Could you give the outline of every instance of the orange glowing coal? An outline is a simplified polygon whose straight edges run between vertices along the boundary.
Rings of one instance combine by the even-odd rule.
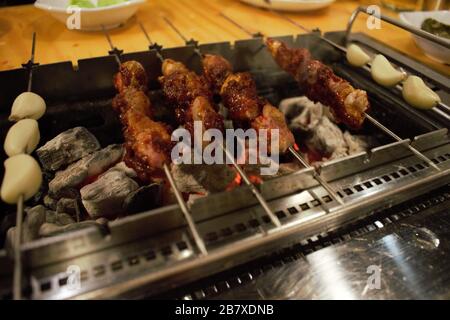
[[[226,187],[226,190],[229,191],[241,185],[242,185],[243,180],[240,174],[238,173],[236,173],[236,175],[232,182]],[[262,178],[257,175],[251,174],[253,175],[249,175],[248,177],[251,183],[257,185],[262,183],[263,182]]]

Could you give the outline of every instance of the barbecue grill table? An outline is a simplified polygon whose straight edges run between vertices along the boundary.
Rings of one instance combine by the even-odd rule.
[[[245,23],[245,26],[272,36],[300,33],[298,29],[270,13],[234,0],[153,0],[147,2],[138,12],[137,17],[151,33],[153,40],[167,47],[180,46],[179,38],[166,24],[160,14],[165,15],[184,32],[202,43],[243,39],[249,37],[243,32],[238,30],[218,15],[220,11],[239,21],[246,22],[248,17],[252,17],[251,23]],[[16,68],[28,59],[31,34],[36,31],[39,39],[37,60],[43,64],[70,60],[76,64],[78,59],[101,56],[110,49],[101,32],[80,32],[67,30],[65,26],[45,12],[39,10],[30,5],[21,6],[0,8],[0,70]],[[373,37],[390,45],[394,44],[397,49],[443,73],[450,74],[450,67],[435,62],[426,57],[416,45],[408,33],[386,23],[382,24],[382,30],[367,30],[365,16],[358,18],[352,32],[365,32]],[[323,32],[344,30],[351,13],[361,3],[357,1],[337,1],[328,8],[314,12],[294,14],[288,15],[309,28],[319,27]],[[111,32],[116,46],[127,52],[147,50],[147,42],[134,18],[125,27]],[[386,9],[382,9],[382,13],[396,17],[398,15]],[[378,1],[371,1],[372,5]]]
[[[200,199],[190,208],[198,231],[208,250],[207,254],[201,254],[190,236],[177,205],[171,205],[109,222],[107,230],[87,229],[26,244],[22,247],[30,281],[28,296],[34,299],[95,298],[151,298],[159,294],[172,298],[336,298],[448,298],[448,210],[450,202],[449,176],[450,172],[450,139],[445,121],[434,114],[412,109],[393,92],[375,85],[369,77],[344,63],[343,56],[311,32],[297,37],[283,36],[284,40],[298,46],[306,46],[321,60],[332,65],[335,72],[370,93],[372,106],[371,115],[401,137],[402,141],[394,141],[366,122],[363,132],[380,140],[376,147],[353,156],[326,162],[320,166],[320,174],[342,198],[344,205],[340,205],[311,178],[312,167],[261,184],[259,191],[283,225],[278,228],[264,213],[246,186]],[[111,110],[111,99],[114,95],[111,79],[117,67],[114,56],[107,56],[108,44],[103,34],[68,31],[54,20],[51,28],[41,29],[48,19],[38,12],[32,23],[11,26],[0,41],[7,41],[18,30],[25,35],[30,27],[38,30],[38,66],[35,70],[36,90],[48,98],[49,108],[43,120],[42,141],[47,141],[58,133],[83,124],[105,145],[120,142],[120,125]],[[279,70],[262,46],[261,38],[251,38],[232,26],[218,34],[213,32],[225,26],[226,21],[206,20],[204,25],[191,28],[194,18],[205,10],[222,11],[243,21],[241,14],[259,12],[258,21],[274,21],[274,34],[296,35],[298,30],[262,11],[234,2],[201,2],[201,6],[188,9],[185,2],[180,1],[178,11],[163,13],[187,34],[200,41],[199,50],[227,55],[236,68],[253,72],[262,95],[278,103],[283,98],[298,95],[298,89],[289,76]],[[132,59],[143,63],[153,83],[160,72],[159,52],[146,48],[147,42],[136,21],[121,30],[110,32],[114,45],[125,51],[121,57],[124,61]],[[156,19],[149,21],[145,14],[154,5],[147,5],[139,14],[139,20],[145,24],[153,40],[165,44],[160,55],[185,62],[198,71],[199,62],[192,45],[181,46],[177,35]],[[436,86],[445,103],[449,103],[447,78],[360,33],[352,33],[354,39],[385,54],[407,70],[421,73]],[[23,69],[1,72],[0,82],[5,90],[0,93],[0,100],[9,101],[19,93]],[[320,23],[318,16],[330,16],[330,10],[318,13],[302,24],[310,23],[327,30],[343,29],[354,3],[339,2],[335,8],[343,10],[342,22]],[[73,263],[81,267],[83,287],[78,291],[67,288],[66,268]],[[367,288],[367,266],[381,267],[381,289],[377,291]],[[8,268],[0,268],[0,297],[8,297]],[[411,143],[441,169],[436,170],[405,148]],[[342,45],[343,31],[324,34]],[[47,64],[56,61],[75,60],[83,57],[95,57],[79,60],[75,70],[70,62]],[[5,250],[0,252],[0,265],[10,266]],[[9,125],[5,116],[0,124],[4,131]],[[257,29],[272,35],[267,24]],[[237,42],[205,43],[246,38]],[[20,40],[17,45],[3,46],[8,50],[21,46]],[[167,9],[167,3],[160,1],[156,5]],[[337,280],[342,289],[328,283]],[[8,59],[22,59],[19,55],[10,55]],[[158,88],[154,84],[150,86],[153,95]],[[0,12],[10,14],[19,7]],[[9,15],[2,15],[0,21],[7,21]],[[29,6],[22,9],[37,13]],[[11,67],[17,68],[26,58]],[[441,66],[439,70],[444,73],[448,68]],[[406,34],[405,41],[413,41]]]

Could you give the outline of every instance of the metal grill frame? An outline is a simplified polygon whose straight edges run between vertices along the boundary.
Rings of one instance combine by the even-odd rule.
[[[169,206],[131,217],[110,224],[111,235],[105,238],[94,229],[84,230],[48,239],[43,239],[23,246],[22,253],[31,275],[32,298],[106,297],[124,294],[150,284],[153,290],[168,286],[175,286],[265,254],[281,245],[285,246],[300,236],[307,237],[362,217],[378,209],[395,204],[443,184],[450,173],[450,147],[447,129],[439,129],[415,137],[375,148],[368,153],[363,153],[323,164],[318,170],[340,193],[346,204],[339,205],[330,199],[330,195],[312,179],[312,169],[303,169],[293,174],[264,183],[260,188],[261,193],[269,202],[283,224],[280,228],[269,224],[262,227],[264,220],[248,187],[241,187],[230,192],[214,195],[199,201],[190,210],[195,213],[194,220],[212,253],[201,256],[188,235],[186,225],[178,206]],[[111,264],[111,271],[124,270],[124,277],[106,277],[100,282],[93,281],[77,292],[64,290],[64,272],[56,272],[64,265],[86,259],[85,264],[92,260],[89,256],[92,252],[114,250],[119,255],[121,247],[129,249],[128,243],[135,242],[131,245],[136,253],[142,247],[163,242],[165,238],[171,239],[168,245],[162,246],[155,255],[157,265],[145,266],[145,271],[133,271],[123,263],[121,257]],[[230,59],[237,70],[247,70],[250,64],[256,73],[267,70],[267,59],[261,51],[262,42],[259,38],[236,42],[234,46],[228,43],[202,45],[202,51],[221,54]],[[202,225],[208,225],[212,220],[229,220],[236,225],[251,224],[252,219],[260,222],[251,232],[242,231],[238,237],[219,244],[210,240]],[[182,60],[195,69],[200,69],[192,46],[164,49],[164,56]],[[107,74],[116,69],[115,62],[111,56],[80,61],[78,77],[90,66],[98,65],[98,59],[102,59],[101,68],[111,67]],[[404,148],[410,144],[426,154],[442,169],[436,173],[425,163],[421,163]],[[156,52],[151,52],[124,54],[124,60],[135,59],[154,69],[157,64]],[[297,37],[278,37],[283,40],[299,46],[312,46],[319,41],[314,37],[302,35]],[[68,67],[66,62],[54,66],[40,66],[36,71],[36,78],[39,79],[39,68],[55,68],[50,72],[58,74]],[[6,251],[0,251],[0,260],[7,262]],[[250,214],[251,220],[239,222],[245,213]],[[104,84],[98,92],[108,92],[108,86]],[[109,274],[109,268],[100,269],[99,273]],[[316,204],[313,195],[324,201]],[[10,74],[15,78],[20,74],[20,70]],[[375,179],[383,179],[385,183],[377,184]],[[297,218],[291,207],[301,213]],[[50,283],[50,290],[41,290],[46,288],[46,283]],[[47,275],[54,270],[49,282]],[[0,73],[0,79],[9,79]],[[391,171],[396,165],[402,168]],[[86,86],[87,94],[93,94]],[[413,173],[408,167],[417,169]],[[402,190],[409,193],[399,195]],[[308,205],[304,211],[301,205]],[[394,197],[387,201],[386,196]],[[386,176],[392,178],[388,182]],[[293,204],[287,206],[290,200]]]

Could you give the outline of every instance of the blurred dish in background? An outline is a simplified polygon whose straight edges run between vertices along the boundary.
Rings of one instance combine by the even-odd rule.
[[[308,11],[315,10],[326,7],[333,3],[336,0],[240,0],[243,2],[256,6],[267,8],[271,8],[275,10],[286,11]]]
[[[34,5],[40,9],[48,12],[57,19],[72,29],[87,31],[97,31],[102,29],[102,25],[107,29],[111,29],[119,26],[123,24],[135,14],[139,6],[146,2],[143,0],[58,0],[37,0]],[[78,11],[68,8],[71,6],[76,6]]]
[[[450,11],[445,10],[443,11],[434,11],[412,12],[403,12],[399,14],[400,19],[404,22],[410,24],[417,28],[422,29],[422,25],[425,20],[429,18],[432,18],[444,24],[450,22]],[[450,64],[450,50],[440,45],[412,34],[412,36],[417,44],[424,52],[427,56],[433,59],[442,63]],[[446,40],[450,43],[450,38]]]

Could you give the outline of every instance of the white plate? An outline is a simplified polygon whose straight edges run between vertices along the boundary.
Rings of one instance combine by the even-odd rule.
[[[146,2],[143,0],[130,0],[120,4],[110,6],[94,8],[78,8],[79,12],[79,16],[74,16],[78,13],[73,10],[68,9],[71,0],[37,0],[34,4],[36,8],[38,8],[48,12],[57,19],[63,23],[70,29],[77,29],[85,31],[94,31],[102,29],[102,25],[107,29],[118,27],[124,23],[135,14],[139,6]],[[79,21],[79,25],[75,23]]]
[[[286,11],[308,11],[315,10],[326,7],[333,3],[336,0],[271,0],[267,1],[263,0],[240,0],[243,2],[256,6],[267,8],[271,8],[275,10]]]
[[[433,18],[440,22],[448,24],[450,21],[450,11],[434,11],[412,12],[404,12],[400,13],[400,19],[404,22],[414,26],[420,29],[423,21],[427,18]],[[429,57],[439,62],[443,63],[450,64],[450,50],[440,45],[415,35],[411,33],[416,43],[425,53]],[[446,41],[450,43],[450,39]]]

